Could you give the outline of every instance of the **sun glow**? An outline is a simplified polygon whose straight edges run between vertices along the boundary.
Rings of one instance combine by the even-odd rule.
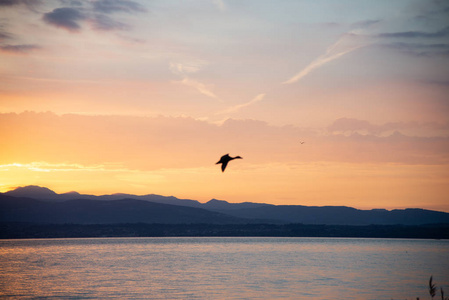
[[[127,169],[122,167],[98,165],[86,166],[75,164],[54,164],[43,162],[5,164],[0,166],[0,188],[4,192],[13,188],[30,184],[44,186],[60,193],[74,190],[78,192],[97,195],[114,193],[149,194],[157,194],[197,200],[203,203],[213,198],[225,200],[229,202],[258,202],[275,204],[304,205],[327,205],[350,206],[363,209],[384,208],[430,207],[445,211],[449,210],[445,200],[446,183],[449,178],[449,169],[444,166],[412,166],[392,164],[366,164],[362,166],[358,164],[321,162],[285,164],[246,164],[243,162],[231,164],[224,174],[214,164],[209,167],[148,170]],[[433,201],[422,201],[426,199],[433,199]]]

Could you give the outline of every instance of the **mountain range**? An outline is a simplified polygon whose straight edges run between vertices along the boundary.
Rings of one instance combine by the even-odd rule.
[[[147,195],[115,194],[98,196],[82,194],[75,192],[59,194],[45,187],[33,186],[26,186],[4,193],[0,193],[0,222],[22,222],[62,224],[66,223],[77,224],[116,224],[120,223],[175,224],[254,224],[258,223],[273,224],[285,224],[292,223],[334,225],[413,225],[449,223],[449,213],[415,208],[388,211],[384,209],[361,210],[343,206],[325,206],[321,207],[296,205],[277,205],[247,202],[241,203],[231,203],[221,200],[213,199],[206,203],[188,199],[181,199],[151,194]]]

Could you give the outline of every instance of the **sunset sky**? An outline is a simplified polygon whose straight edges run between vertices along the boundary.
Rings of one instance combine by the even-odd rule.
[[[41,185],[60,193],[75,191],[97,195],[119,193],[171,195],[205,202],[213,198],[234,202],[254,202],[319,206],[342,205],[363,209],[380,208],[422,208],[449,211],[449,1],[427,0],[342,0],[338,1],[262,0],[141,0],[0,0],[0,193],[19,186]],[[244,157],[231,162],[223,174],[216,162],[225,153]]]

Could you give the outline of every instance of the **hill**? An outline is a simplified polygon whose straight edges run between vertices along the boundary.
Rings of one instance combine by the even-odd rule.
[[[384,209],[360,210],[354,208],[341,206],[326,206],[322,207],[285,205],[279,205],[277,206],[267,206],[250,208],[234,209],[219,209],[214,211],[225,213],[237,217],[281,220],[286,223],[320,224],[333,225],[369,225],[373,224],[380,225],[393,225],[397,224],[408,225],[415,225],[445,223],[449,223],[449,213],[420,209],[413,209],[395,210],[389,211]]]
[[[157,203],[146,201],[131,199],[111,200],[107,201],[82,199],[78,200],[70,200],[62,202],[47,202],[31,198],[15,197],[4,195],[0,195],[0,222],[22,222],[56,224],[106,224],[129,223],[145,223],[178,224],[203,223],[212,224],[244,224],[254,222],[253,220],[249,220],[199,208]]]
[[[259,203],[229,203],[223,200],[213,199],[206,203],[201,203],[195,200],[181,199],[171,196],[167,197],[153,194],[145,195],[115,194],[98,196],[80,194],[76,192],[58,194],[47,188],[35,186],[27,186],[5,193],[0,193],[0,221],[15,221],[92,224],[119,223],[157,223],[170,224],[193,223],[228,224],[260,223],[275,224],[299,223],[306,224],[341,225],[396,225],[449,224],[449,213],[415,208],[388,211],[384,209],[361,210],[349,207],[339,206],[325,206],[321,207],[296,205],[275,205]]]

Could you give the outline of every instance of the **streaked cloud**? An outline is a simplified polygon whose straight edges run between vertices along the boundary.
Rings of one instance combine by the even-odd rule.
[[[94,2],[93,3],[93,7],[95,11],[105,13],[107,14],[117,12],[124,12],[128,13],[139,12],[146,12],[146,8],[141,5],[138,3],[133,1],[121,0],[98,0]]]
[[[353,118],[339,118],[326,128],[332,133],[352,134],[359,133],[357,134],[382,135],[386,134],[390,135],[395,132],[400,132],[403,134],[412,134],[415,136],[432,136],[436,137],[438,136],[442,137],[449,136],[449,123],[444,124],[436,122],[390,122],[378,125],[373,124],[365,120],[361,120]]]
[[[0,8],[1,6],[6,7],[10,7],[18,5],[24,5],[28,7],[29,9],[34,10],[36,6],[38,6],[44,2],[41,0],[0,0]]]
[[[0,45],[0,51],[2,52],[19,54],[23,54],[27,53],[40,49],[41,47],[37,45],[25,44],[23,45]]]
[[[41,49],[41,46],[34,44],[25,44],[17,42],[18,38],[13,34],[7,31],[5,24],[0,24],[0,52],[14,54],[26,54],[32,52],[36,50]]]
[[[206,62],[202,60],[193,59],[191,60],[180,62],[170,62],[169,64],[169,68],[172,73],[176,75],[184,76],[195,73],[201,70],[203,67],[207,65],[207,62]]]
[[[35,161],[28,163],[12,163],[0,165],[0,171],[7,171],[13,168],[19,168],[26,169],[31,171],[40,172],[80,172],[105,171],[114,172],[126,170],[122,168],[117,168],[117,166],[111,165],[84,165],[72,163],[50,163],[43,161]]]
[[[449,43],[413,43],[395,42],[390,43],[380,44],[379,46],[397,50],[410,55],[419,56],[429,57],[436,56],[445,56],[449,55]]]
[[[216,114],[227,114],[239,111],[241,109],[255,104],[256,103],[260,102],[264,98],[266,94],[264,93],[257,95],[256,97],[249,101],[245,103],[236,105],[229,108],[225,110],[219,112]]]
[[[16,0],[0,0],[0,6],[8,6],[17,5],[21,3],[22,3],[22,1]]]
[[[178,81],[174,81],[175,83],[179,83],[186,86],[191,87],[197,90],[201,94],[214,99],[219,99],[217,95],[212,91],[214,85],[208,85],[201,82],[195,79],[191,78],[191,75],[200,71],[208,63],[201,60],[194,59],[182,62],[169,62],[169,70],[174,74],[183,78],[182,80]]]
[[[6,40],[11,38],[11,35],[9,33],[5,32],[6,31],[0,31],[0,41]],[[1,30],[1,26],[0,29]]]
[[[314,60],[304,68],[298,73],[289,79],[282,83],[285,84],[291,84],[297,82],[314,70],[349,53],[354,51],[362,47],[368,46],[366,44],[350,45],[344,45],[344,42],[348,39],[352,38],[350,34],[345,34],[327,49],[326,53]]]
[[[180,83],[186,86],[191,87],[195,89],[200,93],[208,97],[218,99],[217,94],[216,96],[212,90],[212,86],[204,84],[196,80],[189,78],[186,77],[180,81],[175,82]]]
[[[368,28],[373,26],[374,25],[381,23],[381,20],[362,20],[364,21],[359,21],[354,23],[350,25],[353,28]]]
[[[93,19],[92,25],[94,29],[101,30],[109,31],[110,30],[128,30],[132,27],[122,22],[115,20],[112,18],[106,15],[102,14],[96,14]]]
[[[83,6],[83,1],[79,0],[59,0],[65,7],[66,5],[73,6],[79,6],[79,7]]]
[[[444,38],[449,36],[449,26],[433,32],[415,31],[405,31],[399,32],[385,33],[381,33],[377,35],[378,37],[385,38],[405,38],[409,39],[416,38]]]

